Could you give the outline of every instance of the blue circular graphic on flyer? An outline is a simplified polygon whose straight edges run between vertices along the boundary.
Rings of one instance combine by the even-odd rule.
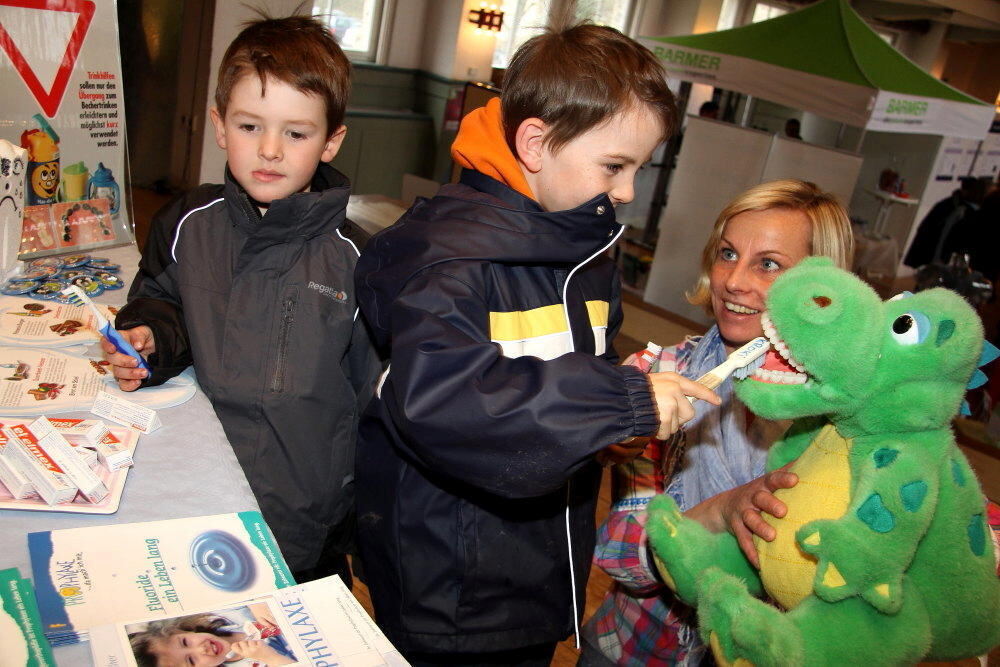
[[[223,591],[239,591],[248,587],[255,579],[256,569],[252,556],[244,544],[231,534],[220,530],[211,530],[198,535],[191,544],[191,564],[194,571],[208,584]]]

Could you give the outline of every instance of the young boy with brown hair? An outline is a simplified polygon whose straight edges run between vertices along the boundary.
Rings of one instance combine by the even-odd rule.
[[[361,422],[357,465],[359,542],[379,626],[413,664],[549,664],[557,642],[571,633],[582,612],[595,532],[594,512],[601,473],[596,458],[637,453],[636,445],[614,445],[673,432],[694,414],[685,394],[718,403],[715,394],[673,373],[645,376],[634,368],[618,366],[611,343],[621,323],[620,280],[606,253],[624,228],[615,221],[614,206],[632,200],[634,174],[661,141],[675,130],[678,115],[661,67],[650,52],[612,28],[582,25],[535,37],[518,50],[507,70],[502,97],[465,117],[451,151],[464,170],[458,184],[444,186],[434,198],[417,203],[395,225],[372,238],[355,271],[360,303],[378,344],[389,351],[391,364]]]
[[[362,235],[344,218],[350,183],[327,163],[336,155],[346,132],[343,121],[350,85],[350,64],[326,27],[310,17],[294,17],[253,21],[233,40],[221,63],[212,117],[217,143],[228,155],[224,185],[204,184],[174,200],[156,214],[127,305],[117,316],[116,326],[149,363],[152,372],[137,367],[136,360],[105,346],[121,388],[128,390],[160,384],[193,363],[200,385],[211,401],[288,564],[298,582],[337,572],[351,585],[345,554],[353,535],[353,466],[358,417],[371,393],[380,366],[358,315],[352,279]]]

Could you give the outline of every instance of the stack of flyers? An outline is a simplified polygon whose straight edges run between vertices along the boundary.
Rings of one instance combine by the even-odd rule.
[[[117,667],[166,662],[172,657],[177,664],[189,664],[186,659],[198,660],[198,664],[234,664],[261,667],[279,665],[341,665],[345,667],[400,667],[408,664],[377,627],[338,577],[333,576],[224,605],[206,606],[188,609],[182,614],[163,614],[91,628],[91,653],[96,667]]]
[[[30,667],[54,667],[55,663],[50,647],[41,630],[41,624],[30,580],[21,578],[19,571],[15,568],[0,570],[0,646],[2,650],[0,657],[0,664]]]
[[[139,523],[74,528],[28,534],[28,544],[43,630],[53,646],[87,641],[89,628],[122,619],[159,614],[175,615],[207,605],[222,605],[295,584],[269,529],[259,512],[246,512]]]

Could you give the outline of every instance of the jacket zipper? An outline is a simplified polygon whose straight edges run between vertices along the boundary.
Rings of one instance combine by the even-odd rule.
[[[271,392],[278,393],[283,392],[287,355],[287,350],[291,329],[294,322],[294,314],[296,302],[295,297],[286,297],[282,303],[282,313],[278,336],[276,366],[274,375],[271,384]]]
[[[579,610],[576,592],[576,580],[572,549],[572,538],[570,522],[570,511],[571,507],[570,496],[571,479],[567,483],[565,517],[567,540],[567,551],[569,559],[570,581],[572,596],[575,645],[578,650],[581,646],[579,620]],[[573,337],[573,329],[568,306],[568,291],[569,283],[576,271],[615,244],[625,229],[622,225],[617,234],[613,234],[610,241],[597,252],[575,266],[567,275],[562,287],[563,306],[569,337],[570,351],[575,351],[575,345]]]

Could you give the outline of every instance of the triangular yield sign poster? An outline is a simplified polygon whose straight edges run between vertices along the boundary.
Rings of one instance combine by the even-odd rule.
[[[4,23],[0,19],[0,46],[12,62],[13,66],[40,106],[47,117],[55,117],[67,87],[72,72],[95,11],[95,4],[90,0],[0,0],[0,9],[4,6],[29,10],[65,12],[75,15],[76,20],[54,78],[49,89],[45,87],[22,50],[12,37]]]
[[[0,111],[0,147],[21,151],[24,166],[18,173],[0,174],[0,192],[24,192],[20,217],[0,211],[0,250],[6,239],[16,240],[17,260],[76,253],[132,243],[128,212],[125,159],[125,120],[116,0],[0,0],[0,90],[4,91]],[[0,274],[17,267],[0,258]],[[31,292],[27,298],[41,297],[43,293]]]

